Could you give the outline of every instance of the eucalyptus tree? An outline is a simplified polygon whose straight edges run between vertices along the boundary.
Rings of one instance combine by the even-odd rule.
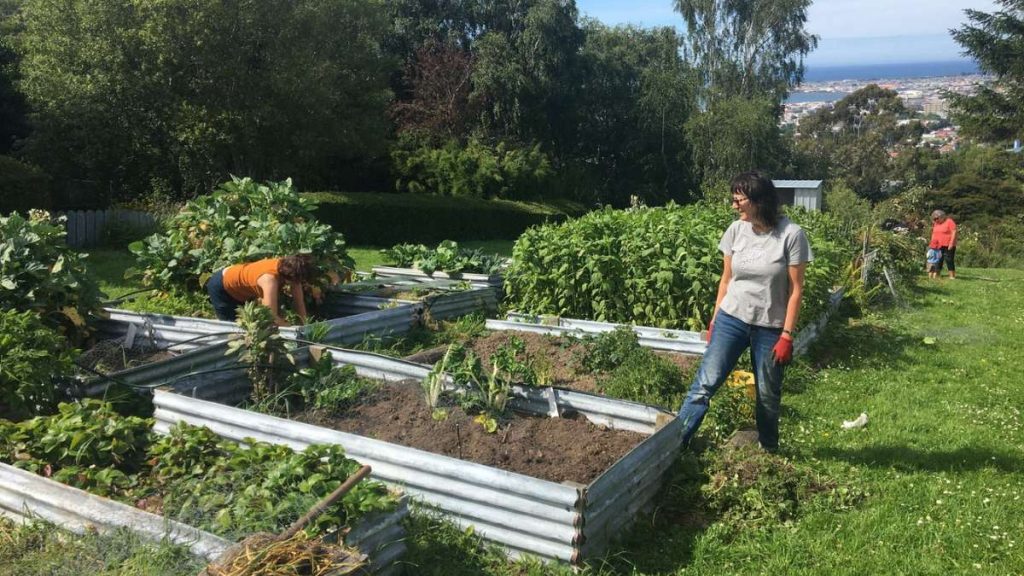
[[[787,91],[801,81],[804,71],[803,58],[817,46],[818,38],[805,30],[807,10],[812,0],[674,0],[675,8],[685,19],[687,35],[686,51],[700,75],[707,99],[723,96],[761,97],[767,95],[781,101]]]
[[[991,85],[979,86],[973,95],[946,94],[951,101],[955,117],[965,134],[983,141],[1006,141],[1024,136],[1024,0],[995,0],[1003,9],[990,13],[969,9],[965,11],[969,22],[951,31],[953,37],[964,49],[964,53],[975,59],[983,71],[996,75],[996,82]]]

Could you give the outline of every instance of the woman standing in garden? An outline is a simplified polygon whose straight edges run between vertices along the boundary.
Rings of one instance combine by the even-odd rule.
[[[710,400],[726,380],[745,349],[750,349],[756,384],[756,419],[760,444],[767,451],[777,451],[779,439],[778,428],[784,366],[791,361],[793,352],[793,333],[799,317],[806,265],[813,257],[804,230],[779,213],[779,200],[772,181],[756,171],[737,175],[731,182],[732,205],[740,216],[725,232],[718,246],[724,257],[723,270],[712,319],[708,331],[708,346],[691,388],[679,414],[684,421],[684,444],[688,444],[698,429],[709,407]]]
[[[248,301],[257,300],[270,309],[278,326],[290,325],[279,312],[279,301],[284,285],[289,285],[295,311],[303,325],[307,321],[307,314],[304,297],[303,284],[312,280],[315,275],[315,266],[311,255],[293,255],[281,258],[271,258],[249,263],[236,264],[215,272],[207,284],[207,290],[218,319],[233,321],[237,319],[237,307]]]
[[[957,225],[941,208],[932,212],[931,217],[933,224],[930,246],[937,246],[941,254],[941,258],[936,268],[936,278],[940,273],[944,262],[950,279],[955,279],[956,275],[955,268],[955,256],[957,236]]]

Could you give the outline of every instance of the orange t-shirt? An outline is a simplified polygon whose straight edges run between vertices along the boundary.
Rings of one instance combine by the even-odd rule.
[[[956,224],[952,219],[947,217],[943,223],[934,223],[933,226],[931,240],[931,245],[936,245],[940,247],[952,248],[956,246],[950,244],[953,239],[953,235],[956,230]]]
[[[269,274],[278,277],[278,266],[280,261],[277,257],[248,263],[233,265],[223,270],[223,285],[226,292],[233,298],[241,302],[262,298],[262,291],[256,282],[263,274]]]

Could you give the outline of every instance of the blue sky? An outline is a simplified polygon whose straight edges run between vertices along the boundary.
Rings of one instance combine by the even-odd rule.
[[[964,10],[968,8],[989,12],[998,10],[993,0],[817,0],[810,6],[807,29],[820,36],[819,48],[806,60],[809,66],[964,60],[957,45],[947,31],[965,22]],[[576,0],[580,12],[610,25],[630,23],[645,26],[683,26],[681,17],[672,10],[672,0]]]

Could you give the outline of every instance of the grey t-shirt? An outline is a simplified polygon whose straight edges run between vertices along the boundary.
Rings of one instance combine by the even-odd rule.
[[[755,233],[750,222],[739,220],[733,222],[723,235],[718,247],[724,255],[731,255],[732,278],[720,306],[721,310],[749,324],[766,327],[779,328],[784,325],[789,289],[788,267],[812,261],[813,255],[807,238],[802,228],[782,216],[773,231],[761,234]]]

